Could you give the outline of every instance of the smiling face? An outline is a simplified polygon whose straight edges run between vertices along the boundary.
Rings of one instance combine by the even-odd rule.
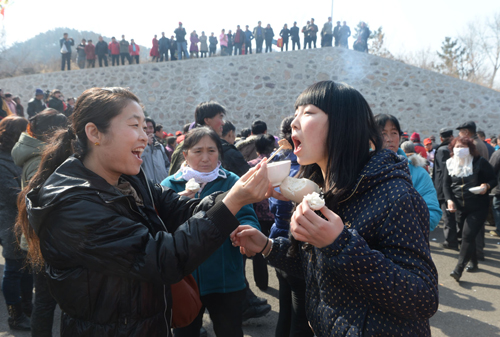
[[[326,171],[328,156],[327,142],[328,128],[328,115],[320,109],[310,104],[298,107],[295,113],[295,117],[291,124],[292,130],[292,138],[295,148],[294,152],[297,156],[299,165],[305,165],[318,164],[324,173]]]
[[[217,166],[219,161],[219,154],[216,143],[207,135],[202,138],[199,142],[185,152],[183,152],[184,157],[188,165],[193,169],[200,172],[210,172],[214,170]]]
[[[138,175],[142,162],[141,156],[147,144],[147,136],[143,128],[145,116],[142,109],[138,103],[134,102],[130,102],[122,111],[119,115],[113,118],[110,123],[110,126],[106,133],[97,132],[99,145],[89,144],[91,151],[84,161],[92,160],[91,170],[98,174],[111,184],[115,185],[122,174],[131,175]]]
[[[392,151],[396,153],[397,153],[399,146],[400,135],[398,130],[394,124],[390,121],[387,121],[385,126],[381,131],[384,142],[384,148]]]

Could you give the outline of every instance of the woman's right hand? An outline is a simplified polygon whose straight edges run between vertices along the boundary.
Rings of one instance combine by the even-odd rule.
[[[264,199],[271,193],[272,187],[268,178],[267,169],[267,164],[265,160],[263,161],[243,175],[229,191],[223,200],[223,201],[226,206],[234,215],[244,206],[248,204],[252,204],[260,201]],[[258,173],[251,179],[249,178],[257,171]],[[245,182],[249,179],[250,180],[245,186]]]
[[[232,242],[233,246],[239,246],[241,253],[249,257],[253,256],[261,251],[265,248],[264,254],[267,254],[271,248],[271,244],[266,236],[260,231],[255,228],[248,225],[240,225],[236,230],[231,233],[230,238]]]
[[[447,202],[448,210],[450,213],[455,213],[456,211],[456,207],[453,201],[452,200],[448,200]]]

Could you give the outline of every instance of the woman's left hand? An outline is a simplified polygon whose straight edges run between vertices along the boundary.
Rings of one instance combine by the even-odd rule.
[[[340,217],[325,206],[319,210],[325,216],[326,220],[317,215],[308,205],[307,201],[303,202],[298,205],[291,219],[290,228],[292,234],[296,240],[308,243],[318,248],[322,248],[331,244],[334,242],[343,230],[344,226],[343,222]]]
[[[479,194],[483,195],[487,193],[489,189],[489,185],[485,183],[484,183],[479,186],[482,188],[483,188],[483,191]]]

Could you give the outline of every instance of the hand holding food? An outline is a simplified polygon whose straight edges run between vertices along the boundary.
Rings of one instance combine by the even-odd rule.
[[[199,185],[195,180],[195,178],[191,178],[186,184],[185,186],[186,190],[196,193],[201,189],[200,183]]]
[[[298,205],[291,219],[290,227],[290,231],[296,240],[308,243],[318,248],[322,248],[333,243],[344,229],[344,225],[342,219],[336,214],[323,205],[320,209],[320,211],[326,219],[326,220],[316,214],[309,206],[309,203],[305,198],[304,201]]]
[[[302,179],[290,177],[286,177],[282,182],[280,186],[280,191],[285,197],[298,204],[303,200],[306,195],[315,192],[319,193],[320,189],[318,185],[308,179],[302,178]]]
[[[312,192],[314,193],[308,194],[304,197],[304,201],[308,203],[309,207],[313,210],[319,210],[325,206],[325,202],[323,198],[316,192]]]

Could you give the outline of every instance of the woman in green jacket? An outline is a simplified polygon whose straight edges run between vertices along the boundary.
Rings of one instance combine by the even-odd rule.
[[[242,303],[245,297],[245,283],[243,259],[239,249],[233,246],[228,237],[223,245],[192,273],[199,287],[201,299],[203,306],[197,318],[190,326],[173,331],[176,337],[193,336],[199,334],[205,309],[207,308],[212,319],[215,332],[218,337],[222,336],[243,337],[242,324]],[[238,176],[220,167],[220,157],[222,153],[222,145],[219,137],[213,130],[207,127],[200,127],[190,131],[184,141],[183,155],[186,161],[177,173],[165,179],[161,184],[184,196],[202,198],[216,191],[227,191],[239,180]],[[245,205],[236,215],[238,222],[260,229],[256,213],[251,205]],[[200,191],[188,190],[186,185],[193,178],[200,186]]]

